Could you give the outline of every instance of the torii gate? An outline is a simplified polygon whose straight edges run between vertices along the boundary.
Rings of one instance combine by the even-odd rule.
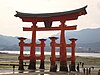
[[[83,15],[87,14],[86,9],[87,6],[83,7],[82,8],[70,11],[61,12],[53,13],[48,13],[34,14],[28,13],[16,12],[18,13],[14,16],[21,18],[23,22],[32,22],[33,25],[30,27],[23,27],[23,31],[32,31],[32,41],[29,45],[29,43],[24,43],[24,40],[27,38],[19,38],[20,42],[20,49],[19,64],[19,70],[25,69],[23,67],[23,60],[30,60],[29,69],[36,69],[36,60],[41,60],[41,65],[40,65],[43,70],[44,66],[44,49],[45,43],[44,43],[46,39],[40,39],[41,43],[42,44],[36,44],[36,31],[48,31],[61,30],[60,40],[60,44],[56,44],[55,41],[58,38],[54,37],[50,37],[51,41],[52,39],[51,45],[52,49],[51,56],[51,66],[50,70],[53,71],[54,71],[54,69],[52,69],[57,66],[55,66],[55,62],[56,60],[60,61],[60,71],[68,71],[67,66],[67,59],[68,61],[66,53],[66,47],[71,47],[72,49],[72,55],[70,59],[71,59],[73,67],[73,72],[75,69],[75,43],[76,39],[69,39],[73,42],[70,44],[66,44],[65,35],[65,30],[76,30],[77,25],[71,26],[69,26],[65,25],[65,22],[71,20],[76,20],[79,18],[77,17]],[[24,51],[23,47],[25,46],[29,46],[31,47],[30,51],[30,55],[29,57],[25,57],[23,54],[23,49]],[[60,58],[56,58],[55,55],[55,47],[60,47]],[[36,49],[34,48],[37,47],[41,47],[41,56],[37,57],[35,54]],[[60,27],[52,27],[52,22],[54,21],[60,21],[61,23],[62,24],[58,26]],[[36,26],[37,22],[44,22],[45,27],[38,27]],[[52,67],[53,65],[53,68]]]

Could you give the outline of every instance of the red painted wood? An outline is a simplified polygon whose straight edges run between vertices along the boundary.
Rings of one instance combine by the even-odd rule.
[[[76,43],[75,43],[77,39],[71,38],[73,39],[69,39],[71,42],[72,47],[70,48],[72,49],[71,56],[71,61],[74,62],[75,62],[75,49]]]
[[[36,29],[35,31],[36,26],[36,22],[32,24],[34,25],[30,28],[32,28],[32,42],[31,43],[32,47],[31,45],[30,55],[31,59],[33,59],[37,56],[35,55],[36,47],[35,49],[36,45]]]
[[[17,39],[21,40],[20,41],[19,43],[20,49],[20,58],[23,58],[24,54],[23,55],[24,47],[24,41],[26,38],[21,37]]]
[[[50,58],[52,66],[54,64],[55,66],[56,56],[55,54],[56,50],[55,52],[56,48],[55,50],[56,45],[55,47],[56,43],[55,41],[58,39],[55,37],[48,37],[53,41],[50,43],[51,49],[51,60]]]
[[[39,39],[41,42],[41,57],[40,55],[41,59],[42,60],[44,61],[44,51],[45,43],[46,39]]]
[[[34,29],[37,31],[48,31],[61,30],[62,28],[62,27],[55,27],[47,28],[43,27],[39,27]],[[67,26],[63,27],[63,29],[66,30],[76,30],[77,25],[73,25],[75,26]],[[27,27],[23,27],[23,31],[32,31],[32,28]]]

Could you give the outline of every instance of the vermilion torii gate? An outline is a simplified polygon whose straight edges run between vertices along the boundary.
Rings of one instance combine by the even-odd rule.
[[[41,43],[40,44],[36,44],[36,31],[50,31],[61,30],[60,41],[60,43],[58,44],[54,41],[58,38],[54,37],[50,37],[51,41],[52,39],[51,46],[51,59],[50,57],[51,64],[50,71],[56,71],[56,66],[55,61],[60,61],[60,71],[68,71],[67,67],[67,63],[68,59],[66,53],[66,47],[71,47],[72,49],[72,54],[70,58],[69,58],[71,61],[72,70],[75,71],[75,41],[78,40],[73,38],[69,40],[73,43],[69,44],[66,44],[65,35],[65,30],[76,30],[77,25],[72,26],[69,26],[65,25],[65,22],[71,20],[77,20],[79,16],[87,14],[86,9],[87,6],[84,7],[79,9],[78,9],[70,11],[61,12],[55,13],[48,13],[34,14],[28,13],[16,12],[18,13],[14,16],[21,18],[23,22],[32,22],[33,25],[30,27],[23,27],[23,31],[32,31],[32,39],[31,43],[24,43],[24,40],[27,39],[22,37],[17,39],[21,40],[20,41],[19,45],[20,47],[19,65],[19,70],[25,69],[23,67],[23,60],[30,60],[29,69],[36,69],[36,60],[41,60],[40,68],[43,69],[44,69],[44,51],[45,43],[46,39],[40,39]],[[30,52],[30,56],[28,57],[24,56],[23,51],[24,51],[23,47],[25,46],[27,46],[31,47]],[[56,58],[55,53],[55,47],[60,47],[60,57],[58,58]],[[60,21],[61,23],[62,24],[57,27],[52,27],[52,22],[54,22],[55,21]],[[41,47],[41,54],[40,56],[36,56],[35,50],[36,52],[36,47]],[[44,22],[45,27],[37,27],[37,22]]]

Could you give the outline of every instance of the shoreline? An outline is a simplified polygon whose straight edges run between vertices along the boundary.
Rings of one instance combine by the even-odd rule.
[[[75,55],[77,56],[84,57],[93,57],[100,58],[100,53],[79,53],[81,52],[77,53],[76,51]],[[19,54],[21,52],[19,51],[8,51],[4,50],[6,51],[0,51],[0,54]],[[49,52],[44,52],[44,55],[51,55],[51,53]],[[31,53],[28,51],[26,51],[23,53],[29,55]],[[41,52],[36,52],[37,55],[41,54],[39,53]],[[56,52],[56,55],[59,55],[59,52]],[[67,55],[71,55],[72,54],[68,52]]]

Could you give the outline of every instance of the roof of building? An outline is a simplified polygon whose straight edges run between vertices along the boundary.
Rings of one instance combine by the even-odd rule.
[[[22,13],[22,12],[15,11],[17,12],[17,14],[13,15],[17,17],[20,17],[20,18],[36,18],[37,17],[37,18],[48,18],[48,17],[56,17],[56,16],[69,15],[69,14],[80,13],[81,11],[82,13],[80,15],[84,15],[87,14],[86,10],[85,10],[87,6],[75,10],[71,10],[71,11],[65,11],[65,12],[56,12],[56,13],[38,13],[38,14],[34,14],[34,13]],[[83,12],[82,11],[83,11]]]

